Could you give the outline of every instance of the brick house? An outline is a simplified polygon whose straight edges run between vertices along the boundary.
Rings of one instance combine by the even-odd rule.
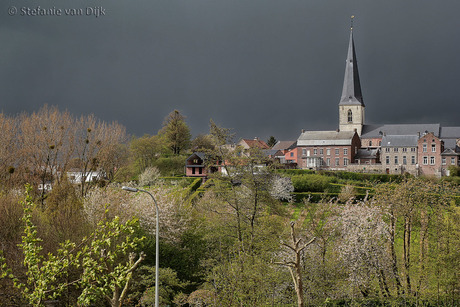
[[[213,173],[219,171],[220,167],[216,163],[216,166],[212,166],[210,167],[206,165],[206,155],[202,152],[195,152],[186,159],[185,172],[187,177],[198,177],[207,178],[208,175]]]
[[[297,158],[298,167],[304,169],[326,169],[343,170],[352,162],[361,146],[359,137],[357,131],[303,131],[297,141],[297,148],[287,153],[288,154],[294,153],[293,158]]]
[[[429,132],[421,136],[418,142],[418,159],[419,163],[420,175],[427,175],[442,176],[442,168],[441,170],[442,162],[441,154],[444,150],[444,142],[433,133]]]

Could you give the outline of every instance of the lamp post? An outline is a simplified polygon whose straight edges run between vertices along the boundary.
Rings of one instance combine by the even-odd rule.
[[[156,250],[155,271],[155,307],[159,307],[159,212],[158,205],[154,197],[150,192],[143,190],[135,188],[124,186],[121,188],[126,191],[133,192],[140,192],[147,193],[152,198],[155,205],[156,215]]]

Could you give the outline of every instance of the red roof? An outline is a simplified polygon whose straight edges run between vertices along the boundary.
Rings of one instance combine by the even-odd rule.
[[[244,139],[241,141],[243,141],[251,148],[256,148],[266,149],[270,149],[270,148],[264,141],[256,139]]]

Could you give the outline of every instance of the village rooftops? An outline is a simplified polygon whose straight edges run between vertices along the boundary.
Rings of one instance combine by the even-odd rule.
[[[381,138],[383,139],[382,140],[381,147],[417,147],[418,145],[418,139],[419,139],[417,135],[386,135]]]
[[[299,137],[297,141],[297,146],[318,146],[341,145],[352,145],[352,140],[356,132],[350,131],[304,131]]]
[[[274,150],[286,150],[292,148],[290,147],[295,147],[295,145],[296,141],[279,141],[271,148]]]
[[[389,135],[423,135],[424,133],[431,132],[437,137],[439,137],[441,128],[441,124],[397,124],[367,125],[366,123],[363,127],[361,138],[381,138],[384,134]]]

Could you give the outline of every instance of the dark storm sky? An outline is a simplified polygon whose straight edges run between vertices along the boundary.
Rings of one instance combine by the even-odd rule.
[[[162,125],[163,117],[176,108],[186,116],[193,135],[207,132],[210,117],[222,127],[233,128],[238,136],[249,138],[274,136],[278,139],[297,139],[301,129],[316,130],[335,130],[338,125],[338,105],[341,94],[350,25],[350,16],[354,14],[354,35],[366,112],[366,123],[436,123],[459,126],[460,103],[460,0],[390,0],[384,1],[306,0],[7,0],[2,0],[0,6],[0,109],[7,115],[35,111],[45,104],[55,105],[76,115],[93,113],[104,121],[117,121],[126,126],[128,132],[135,135],[156,134]],[[62,16],[21,16],[24,10],[38,8],[62,10]],[[91,16],[86,15],[88,7],[103,7],[106,16],[94,17],[95,9],[88,10]],[[67,16],[65,9],[82,9],[84,16]]]

